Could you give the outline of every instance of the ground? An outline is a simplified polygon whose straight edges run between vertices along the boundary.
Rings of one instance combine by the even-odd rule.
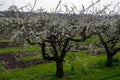
[[[120,80],[120,61],[119,56],[120,58],[120,53],[116,53],[118,54],[114,56],[114,66],[109,68],[108,68],[105,66],[106,62],[106,54],[98,55],[89,55],[87,51],[86,50],[82,51],[74,52],[68,52],[66,58],[65,56],[64,66],[65,76],[61,79],[56,78],[55,75],[55,62],[52,62],[44,61],[41,56],[40,51],[36,46],[28,47],[23,50],[23,48],[16,46],[11,46],[13,45],[2,48],[0,48],[0,80]],[[21,50],[22,48],[22,52]]]

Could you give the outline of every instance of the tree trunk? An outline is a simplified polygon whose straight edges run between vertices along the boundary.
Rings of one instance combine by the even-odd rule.
[[[107,55],[107,66],[109,67],[113,66],[113,64],[112,60],[113,56],[111,55]]]
[[[64,76],[63,65],[63,61],[59,62],[56,62],[56,75],[58,78],[62,78]]]
[[[46,46],[44,42],[43,42],[41,46],[42,51],[42,55],[43,59],[47,58],[44,56],[46,55],[45,48]]]

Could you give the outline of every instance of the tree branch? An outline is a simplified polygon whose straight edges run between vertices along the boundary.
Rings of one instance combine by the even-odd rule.
[[[102,34],[96,34],[98,35],[100,40],[101,40],[102,44],[104,47],[108,55],[109,51],[107,44],[104,40],[102,36],[100,35]]]
[[[63,59],[65,57],[67,50],[66,49],[68,45],[70,40],[68,39],[66,39],[63,45],[63,49],[61,51],[61,55],[60,55]]]

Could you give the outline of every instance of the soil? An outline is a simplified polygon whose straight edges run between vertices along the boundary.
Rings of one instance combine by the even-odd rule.
[[[4,54],[0,54],[0,60],[4,65],[6,69],[11,69],[20,68],[24,68],[29,67],[33,65],[40,64],[42,64],[50,62],[50,61],[45,60],[41,59],[37,59],[26,61],[19,61],[16,57],[16,56],[11,53],[8,53]]]
[[[41,53],[39,52],[23,52],[25,53],[21,52],[18,52],[14,54],[16,58],[28,57],[29,55],[29,57],[38,55],[39,54]]]
[[[15,47],[21,46],[21,44],[14,42],[0,42],[0,48],[4,48]]]
[[[88,54],[94,56],[98,55],[102,55],[106,53],[105,50],[95,50],[97,51],[92,51],[88,52]]]
[[[45,60],[41,59],[37,59],[26,61],[21,61],[17,59],[20,58],[30,56],[34,56],[40,53],[38,52],[23,52],[25,53],[21,52],[16,53],[12,54],[14,53],[8,53],[0,54],[0,63],[1,61],[4,65],[6,69],[11,69],[20,68],[24,68],[32,66],[38,64],[42,64],[50,62],[50,61]],[[0,42],[0,49],[1,47],[4,48],[8,47],[19,46],[14,44],[10,45],[10,42]],[[103,54],[106,52],[104,51],[103,51],[99,50],[101,51],[97,51],[93,52],[95,51],[88,53],[90,55],[94,55],[94,56],[99,54]],[[80,50],[84,50],[89,49],[89,48],[88,44],[87,46],[79,47],[78,52]],[[102,47],[100,46],[96,45],[98,46],[96,47]],[[75,46],[75,50],[78,50],[76,48]]]

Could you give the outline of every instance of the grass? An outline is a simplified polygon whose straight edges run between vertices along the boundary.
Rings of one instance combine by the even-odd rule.
[[[7,53],[9,52],[10,53],[23,52],[30,52],[39,51],[40,49],[40,48],[36,46],[32,46],[30,47],[25,47],[27,48],[23,47],[16,47],[6,48],[0,49],[0,54]]]
[[[99,43],[99,38],[95,35],[93,36],[92,36],[84,41],[85,42],[73,42],[71,43],[77,46],[80,46],[92,44],[94,43],[99,44],[100,42]],[[81,37],[77,37],[79,36],[75,37],[75,39],[81,39]]]
[[[61,79],[56,78],[55,75],[55,66],[56,66],[54,62],[49,63],[45,64],[35,65],[29,68],[21,69],[10,70],[0,69],[0,80],[118,80],[120,79],[119,75],[120,77],[120,68],[119,61],[118,63],[117,61],[118,65],[116,65],[110,68],[107,68],[105,65],[106,55],[92,56],[88,55],[79,52],[74,54],[78,54],[77,55],[73,57],[75,57],[74,61],[72,65],[74,65],[74,69],[72,72],[71,67],[71,62],[70,64],[67,58],[69,58],[68,56],[69,55],[73,54],[72,53],[68,53],[67,57],[66,55],[66,61],[64,62],[64,66],[65,76]],[[113,58],[117,59],[116,58],[120,57],[120,54],[118,54]]]
[[[33,66],[29,68],[23,69],[9,70],[8,71],[4,70],[4,72],[0,73],[0,80],[42,80],[43,77],[46,77],[46,79],[48,74],[48,76],[55,73],[53,71],[55,71],[54,69],[55,69],[54,65],[53,67],[54,63],[49,63],[51,64],[48,63],[47,65],[45,64],[34,66]],[[49,69],[46,68],[50,67],[49,68]],[[53,76],[54,75],[50,76],[53,77]],[[52,71],[50,70],[54,70]]]
[[[25,57],[19,58],[19,60],[24,61],[32,60],[37,59],[41,59],[41,55],[39,54],[35,56]]]
[[[7,70],[4,67],[2,63],[0,63],[0,80],[120,80],[120,52],[115,55],[113,60],[114,62],[114,66],[109,68],[108,68],[105,66],[106,62],[106,55],[102,55],[94,56],[88,55],[85,53],[89,51],[83,51],[81,52],[68,52],[65,58],[64,65],[65,76],[61,79],[56,78],[55,74],[56,72],[55,66],[56,66],[55,62],[51,62],[51,63],[35,65],[28,68],[21,69]],[[0,54],[4,53],[11,52],[15,53],[20,51],[21,52],[32,52],[40,50],[37,46],[29,46],[25,48],[21,47],[17,47],[11,48],[0,49]],[[28,60],[37,59],[41,57],[41,55],[35,55],[37,56],[27,57],[20,58],[18,59],[24,61]],[[89,40],[91,39],[86,40],[86,42],[81,44],[84,45],[85,45],[93,42],[94,38],[93,36],[93,39]]]
[[[0,42],[11,42],[11,40],[9,39],[0,39]]]

